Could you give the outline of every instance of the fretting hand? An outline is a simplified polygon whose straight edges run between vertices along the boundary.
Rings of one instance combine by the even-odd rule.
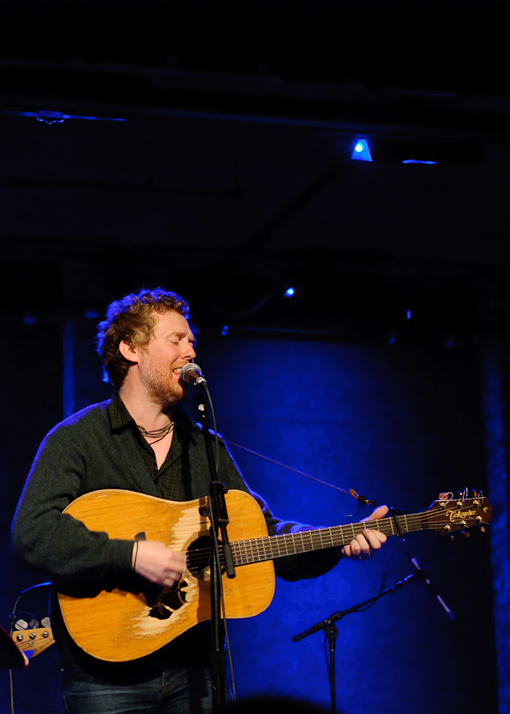
[[[342,552],[345,556],[357,560],[367,559],[374,551],[379,551],[387,539],[386,535],[378,530],[370,529],[365,529],[362,533],[357,535],[350,543],[342,548]],[[366,520],[368,521],[382,518],[387,514],[389,510],[387,506],[380,506],[374,510],[370,516]]]

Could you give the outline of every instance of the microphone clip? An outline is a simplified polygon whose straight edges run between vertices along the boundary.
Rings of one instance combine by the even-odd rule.
[[[361,506],[366,505],[374,507],[376,506],[376,504],[373,500],[369,499],[364,495],[358,495],[356,491],[355,490],[351,488],[349,491],[349,493],[353,498],[359,502]]]

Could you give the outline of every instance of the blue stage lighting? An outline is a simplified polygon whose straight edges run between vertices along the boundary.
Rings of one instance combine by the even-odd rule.
[[[49,111],[41,110],[43,111],[39,111],[36,117],[37,121],[43,122],[48,124],[63,123],[64,121],[64,116],[61,112]]]
[[[351,157],[351,160],[366,161],[372,162],[373,161],[368,143],[365,139],[358,139],[355,144],[353,150]]]
[[[295,293],[295,289],[292,287],[290,287],[285,291],[284,296],[285,297],[293,297]]]
[[[229,327],[228,325],[224,325],[221,330],[221,335],[223,336],[227,336],[229,333]]]

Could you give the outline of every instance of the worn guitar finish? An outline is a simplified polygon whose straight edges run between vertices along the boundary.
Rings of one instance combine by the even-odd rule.
[[[132,540],[142,538],[164,542],[170,549],[187,553],[187,572],[171,590],[162,588],[144,593],[135,593],[118,590],[103,591],[94,597],[79,598],[59,593],[59,601],[66,626],[73,639],[87,653],[99,659],[114,662],[130,661],[154,652],[193,626],[211,618],[209,574],[209,523],[206,498],[185,502],[174,502],[125,490],[100,490],[83,495],[71,503],[64,512],[83,522],[90,530],[106,532],[110,538]],[[222,577],[227,618],[251,617],[264,611],[272,601],[275,585],[273,560],[280,557],[345,545],[366,528],[376,529],[390,536],[421,530],[433,530],[445,534],[490,522],[492,510],[487,498],[476,494],[474,498],[454,498],[444,493],[425,512],[268,537],[266,522],[258,504],[248,493],[232,490],[225,495],[230,521],[228,530],[236,572],[236,578]]]

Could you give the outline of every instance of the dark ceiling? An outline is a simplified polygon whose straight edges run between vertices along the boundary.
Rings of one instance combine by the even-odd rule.
[[[2,4],[2,56],[42,60],[100,62],[172,68],[178,66],[191,71],[251,74],[263,71],[286,80],[351,82],[374,86],[389,85],[466,93],[508,95],[508,24],[510,10],[506,4],[496,0],[416,0],[412,3],[397,0],[381,3],[374,0],[348,1],[336,0],[190,0],[183,2],[168,0],[45,0],[5,0]]]
[[[30,276],[21,311],[42,300],[47,315],[59,305],[81,310],[144,283],[161,283],[195,296],[201,313],[211,324],[229,322],[242,330],[288,330],[295,335],[316,331],[334,338],[382,337],[394,331],[449,340],[449,334],[471,338],[507,330],[509,308],[508,163],[510,152],[509,7],[500,2],[375,2],[291,1],[99,2],[12,0],[3,2],[0,35],[0,235],[6,284],[16,285]],[[354,138],[367,137],[375,160],[369,164],[349,161]],[[290,281],[299,287],[292,307],[280,295]],[[438,165],[402,165],[403,159],[438,160]]]

